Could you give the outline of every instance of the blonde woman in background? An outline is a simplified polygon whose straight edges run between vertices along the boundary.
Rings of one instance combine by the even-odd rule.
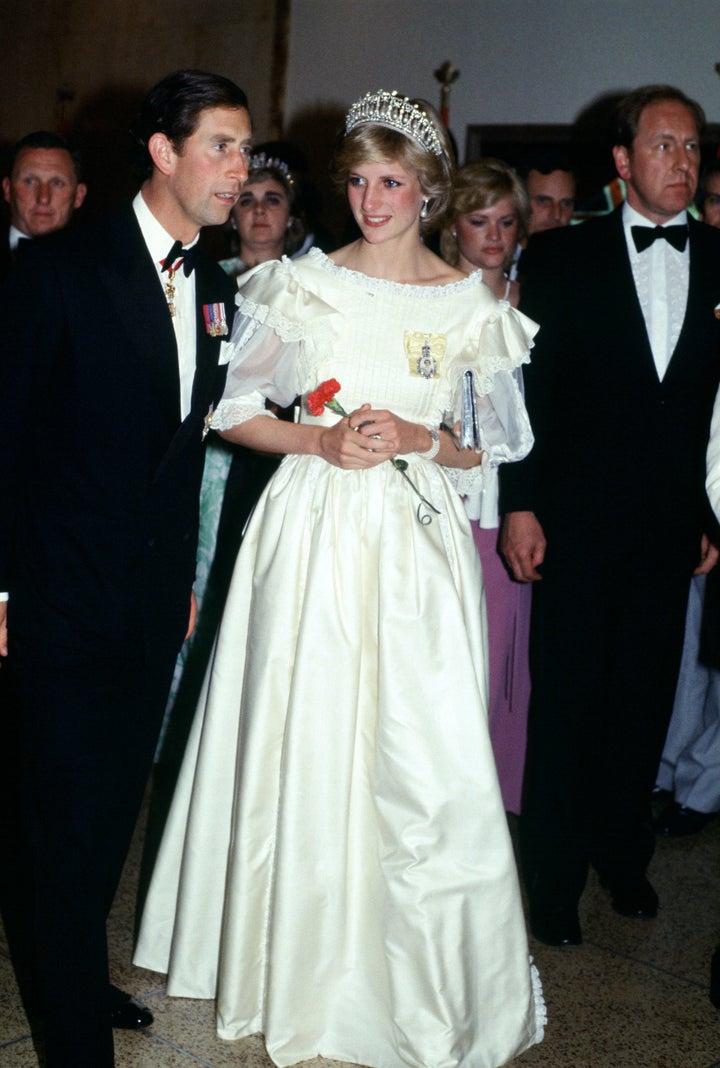
[[[489,729],[506,811],[520,814],[530,685],[528,653],[531,587],[512,580],[498,551],[498,479],[491,483],[487,481],[480,499],[468,496],[466,504],[482,565],[487,607],[490,672]],[[453,200],[441,238],[441,251],[446,261],[469,274],[479,269],[485,282],[499,300],[518,307],[520,286],[507,275],[518,245],[526,241],[530,207],[524,184],[505,162],[490,157],[469,163],[458,170]]]

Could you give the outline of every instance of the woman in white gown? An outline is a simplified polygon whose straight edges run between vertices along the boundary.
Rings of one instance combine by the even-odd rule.
[[[442,213],[451,191],[452,171],[445,133],[428,106],[379,91],[353,105],[335,162],[362,237],[328,257],[316,249],[302,259],[262,265],[241,279],[228,388],[212,422],[234,442],[287,454],[259,502],[242,546],[145,908],[135,963],[167,974],[170,995],[217,999],[217,1032],[227,1040],[261,1032],[272,1060],[283,1067],[317,1055],[380,1068],[497,1068],[543,1037],[544,1009],[539,981],[529,959],[515,866],[488,736],[486,643],[481,572],[460,494],[476,488],[488,465],[525,456],[533,440],[513,371],[527,358],[535,325],[490,293],[477,276],[465,277],[425,248],[420,232]],[[348,417],[305,403],[298,425],[277,421],[263,408],[266,397],[282,406],[331,379]],[[461,448],[441,423],[458,419],[465,381],[465,431],[476,404],[476,448]],[[474,372],[474,398],[467,398],[467,370]]]

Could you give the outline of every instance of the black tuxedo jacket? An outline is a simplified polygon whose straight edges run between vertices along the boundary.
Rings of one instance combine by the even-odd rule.
[[[13,261],[9,245],[9,227],[2,227],[0,230],[0,280],[4,279],[8,273],[12,265]]]
[[[29,248],[32,240],[45,240],[45,235],[34,239],[26,238],[21,238],[20,244],[15,250],[11,251],[9,244],[9,236],[10,228],[6,227],[0,230],[0,281],[4,280],[10,271],[17,259],[19,255],[24,255]]]
[[[523,260],[522,309],[541,325],[525,376],[526,400],[537,443],[527,459],[501,469],[501,506],[503,511],[534,510],[549,540],[546,561],[586,561],[650,545],[681,566],[694,566],[707,516],[704,488],[705,456],[711,411],[720,376],[720,322],[714,314],[720,302],[720,231],[690,219],[690,267],[688,301],[680,336],[663,380],[658,378],[636,292],[619,209],[608,216],[532,238]]]
[[[77,655],[103,656],[144,646],[150,656],[179,647],[187,621],[196,554],[199,488],[203,461],[203,425],[209,409],[221,396],[226,369],[218,364],[222,342],[206,333],[201,305],[223,300],[231,326],[234,289],[220,268],[200,252],[196,265],[197,323],[197,362],[190,414],[181,422],[177,347],[165,298],[131,206],[114,217],[91,226],[66,231],[33,244],[3,284],[0,311],[0,589],[10,590],[10,638],[50,658]]]

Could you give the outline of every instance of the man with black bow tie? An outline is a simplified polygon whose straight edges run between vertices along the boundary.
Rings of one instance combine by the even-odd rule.
[[[134,130],[147,176],[132,205],[108,220],[34,242],[5,281],[0,302],[0,588],[10,595],[0,606],[0,655],[7,655],[20,706],[28,875],[33,900],[31,968],[44,1036],[47,1068],[108,1068],[114,1063],[111,1027],[123,1005],[109,995],[105,922],[121,872],[153,756],[177,653],[189,626],[204,440],[224,384],[222,340],[232,325],[234,287],[213,261],[194,247],[202,225],[225,223],[246,178],[251,132],[246,96],[233,82],[215,75],[189,69],[169,75],[149,93]]]
[[[718,556],[704,535],[708,518],[704,484],[704,459],[712,404],[720,375],[720,234],[686,215],[697,185],[703,110],[673,86],[647,86],[632,92],[619,106],[614,160],[627,189],[627,202],[609,216],[533,238],[524,261],[523,309],[542,325],[526,377],[527,401],[537,444],[528,458],[502,474],[503,550],[517,580],[535,582],[531,634],[532,691],[521,843],[533,935],[551,945],[577,944],[583,939],[577,911],[590,864],[609,891],[614,909],[625,917],[655,917],[659,900],[645,873],[655,847],[649,800],[672,706],[681,650],[689,578],[695,568],[710,570]]]

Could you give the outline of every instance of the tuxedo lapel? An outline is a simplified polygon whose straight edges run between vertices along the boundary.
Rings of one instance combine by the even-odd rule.
[[[677,382],[689,371],[693,353],[697,348],[697,336],[698,324],[706,323],[711,327],[717,295],[718,287],[708,283],[717,277],[717,266],[708,255],[703,240],[703,225],[690,218],[690,257],[688,295],[683,324],[665,377],[666,381]]]
[[[213,261],[200,251],[197,256],[195,269],[196,315],[196,366],[192,394],[190,412],[180,426],[156,474],[156,479],[161,477],[167,469],[171,468],[187,443],[195,436],[199,444],[202,440],[208,417],[220,398],[224,381],[224,374],[218,372],[218,363],[221,346],[221,337],[212,337],[207,331],[202,306],[209,304],[224,303],[228,329],[231,330],[234,307],[229,299],[232,292],[232,285]]]
[[[177,344],[166,301],[134,212],[130,206],[109,222],[105,247],[99,250],[98,274],[131,339],[135,357],[142,365],[142,379],[149,379],[160,406],[159,414],[175,423],[180,422],[180,394]]]
[[[646,381],[649,388],[657,388],[659,381],[645,322],[636,288],[626,241],[620,206],[611,215],[599,220],[590,245],[591,259],[589,266],[592,276],[592,284],[589,291],[600,310],[589,321],[597,321],[597,316],[607,314],[609,327],[615,337],[623,339],[622,349],[638,354],[633,368],[622,368],[621,372]]]
[[[203,310],[204,306],[220,302],[224,304],[226,321],[229,330],[232,326],[233,306],[228,307],[224,290],[219,290],[216,272],[207,270],[202,257],[198,255],[195,273],[196,281],[196,370],[193,391],[193,409],[198,404],[203,405],[208,397],[212,397],[213,387],[217,374],[218,356],[221,344],[220,338],[211,336],[208,332]],[[202,414],[206,415],[207,405]]]
[[[0,232],[0,280],[3,279],[10,269],[13,261],[9,246],[9,233],[7,229],[2,229]]]
[[[203,424],[211,403],[218,403],[221,387],[217,369],[220,339],[207,334],[203,314],[203,305],[224,301],[229,329],[232,324],[233,305],[228,301],[233,288],[218,267],[202,252],[198,252],[194,274],[196,297],[196,364],[190,412],[181,423],[178,353],[173,324],[156,270],[146,246],[132,206],[128,206],[99,230],[98,238],[98,277],[130,338],[128,359],[136,362],[139,388],[150,390],[157,417],[165,423],[172,435],[166,453],[154,475],[158,479],[194,434],[201,441]]]

